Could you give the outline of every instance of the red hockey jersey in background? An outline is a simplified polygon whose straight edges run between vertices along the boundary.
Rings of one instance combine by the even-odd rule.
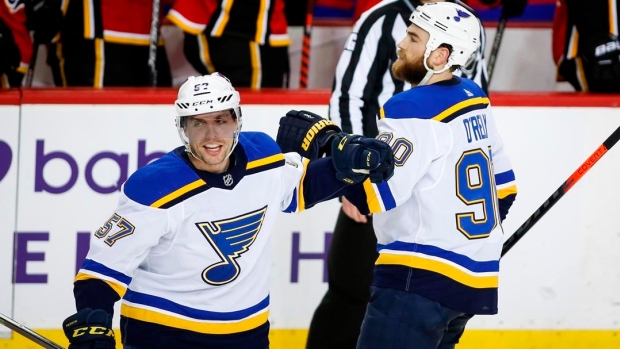
[[[286,46],[290,44],[287,28],[288,27],[284,10],[284,0],[239,0],[235,1],[213,0],[177,0],[169,12],[167,18],[187,33],[195,35],[205,33],[213,37],[221,37],[227,35],[241,37],[263,44],[267,42],[272,46]]]
[[[25,6],[22,1],[12,1],[2,0],[0,4],[0,18],[10,29],[16,44],[20,53],[20,63],[17,71],[24,74],[27,72],[33,51],[33,44],[32,39],[26,26],[26,19]]]

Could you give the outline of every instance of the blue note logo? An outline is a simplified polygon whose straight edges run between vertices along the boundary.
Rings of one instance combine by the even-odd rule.
[[[6,142],[0,140],[0,183],[4,179],[10,168],[12,160],[12,150]]]
[[[243,253],[247,252],[256,239],[263,223],[267,209],[267,206],[260,209],[235,217],[217,221],[196,223],[196,225],[210,244],[220,258],[220,262],[215,263],[207,267],[202,274],[202,279],[208,284],[216,286],[223,285],[232,282],[239,276],[241,269],[236,259],[240,258]]]
[[[468,13],[464,11],[458,10],[457,8],[456,13],[457,11],[457,16],[454,17],[454,19],[457,23],[458,22],[462,19],[460,18],[465,18],[465,19],[470,17],[471,15]]]

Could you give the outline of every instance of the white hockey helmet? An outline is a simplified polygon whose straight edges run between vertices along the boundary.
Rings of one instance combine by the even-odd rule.
[[[183,129],[185,124],[184,117],[232,109],[233,115],[237,122],[237,130],[233,136],[234,138],[232,149],[236,146],[242,125],[242,114],[240,106],[240,95],[234,88],[229,79],[219,73],[216,72],[209,75],[199,76],[190,76],[179,89],[177,100],[175,101],[176,117],[176,125],[179,136],[188,151],[189,151],[189,141]]]
[[[465,66],[472,55],[478,50],[480,43],[480,25],[478,19],[467,9],[457,4],[450,2],[436,2],[434,3],[428,3],[417,7],[410,17],[410,21],[424,30],[428,32],[430,36],[426,46],[424,61],[425,66],[430,70],[426,65],[426,60],[432,51],[436,50],[441,44],[447,44],[452,46],[452,52],[444,69],[436,73],[442,72],[453,66]]]

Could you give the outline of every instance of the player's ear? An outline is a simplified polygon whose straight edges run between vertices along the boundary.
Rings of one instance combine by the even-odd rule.
[[[448,61],[450,54],[450,50],[449,48],[442,45],[443,46],[440,46],[435,50],[431,53],[431,62],[433,67],[435,67],[444,66]]]

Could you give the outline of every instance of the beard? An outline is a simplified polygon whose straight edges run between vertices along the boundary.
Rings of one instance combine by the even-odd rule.
[[[400,80],[407,82],[414,86],[418,85],[420,83],[427,73],[427,70],[424,65],[423,61],[423,57],[419,57],[419,58],[409,61],[404,58],[402,58],[394,62],[391,69],[393,76]]]

